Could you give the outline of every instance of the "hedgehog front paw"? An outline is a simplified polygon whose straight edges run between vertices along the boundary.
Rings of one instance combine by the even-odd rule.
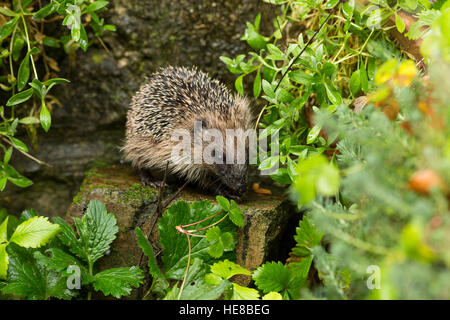
[[[148,170],[144,169],[140,169],[139,172],[141,182],[143,186],[149,186],[156,189],[163,187],[167,187],[168,185],[162,181],[154,177]]]

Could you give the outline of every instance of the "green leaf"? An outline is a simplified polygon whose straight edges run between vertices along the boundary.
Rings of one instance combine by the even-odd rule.
[[[296,246],[291,250],[295,255],[299,257],[307,257],[311,255],[312,248],[319,244],[323,236],[323,233],[319,232],[310,221],[308,217],[304,216],[302,220],[299,223],[299,227],[296,228],[296,235],[293,237],[296,242]]]
[[[4,156],[3,162],[4,164],[8,164],[9,161],[11,157],[13,149],[12,147],[9,147],[5,153]]]
[[[360,75],[361,87],[364,93],[367,93],[368,91],[368,78],[365,66],[363,62],[364,61],[361,61],[360,68]]]
[[[161,272],[156,260],[153,250],[153,248],[142,231],[138,226],[135,230],[137,237],[137,241],[139,246],[147,257],[148,257],[148,264],[149,270],[151,275],[155,278],[165,279],[164,275]]]
[[[322,128],[318,125],[316,125],[312,128],[311,128],[308,134],[306,142],[308,143],[306,144],[310,144],[314,142],[315,142]]]
[[[395,14],[395,22],[397,30],[401,33],[403,33],[405,29],[405,23],[401,17],[396,13]]]
[[[52,2],[47,5],[46,5],[39,10],[33,15],[33,19],[36,20],[40,20],[46,17],[54,12],[57,6],[58,5]]]
[[[10,242],[13,242],[23,247],[30,248],[37,248],[45,244],[52,238],[60,231],[60,227],[57,225],[49,222],[47,217],[34,217],[20,224],[16,229],[10,239]]]
[[[290,79],[297,83],[299,83],[305,85],[310,85],[314,83],[315,81],[314,77],[311,75],[299,70],[294,70],[296,71],[290,71],[288,75]]]
[[[8,276],[6,284],[1,290],[4,294],[12,294],[22,296],[28,299],[37,300],[45,300],[51,297],[55,297],[61,299],[70,299],[76,294],[67,288],[66,277],[61,273],[43,269],[36,262],[31,251],[11,243],[8,249],[10,262],[8,268]]]
[[[358,71],[353,72],[352,77],[351,75],[349,86],[353,96],[356,96],[359,92],[361,89],[361,79],[360,70],[356,70]]]
[[[50,130],[51,122],[51,115],[43,100],[40,114],[40,121],[41,125],[45,132],[48,132],[49,128]]]
[[[325,82],[324,83],[324,84],[326,91],[327,96],[332,103],[332,104],[337,105],[343,104],[342,103],[342,98],[341,96],[334,86],[330,85]]]
[[[235,275],[240,274],[247,275],[251,275],[251,272],[243,267],[237,264],[226,259],[225,260],[215,263],[211,266],[211,271],[213,274],[218,276],[224,279],[229,279]]]
[[[243,214],[240,208],[234,200],[231,200],[231,204],[229,213],[229,217],[230,219],[235,225],[239,227],[243,227],[245,223],[244,220]]]
[[[180,298],[182,300],[216,300],[222,295],[226,288],[230,286],[230,282],[226,280],[220,281],[216,283],[212,283],[205,280],[206,273],[208,272],[208,266],[201,259],[195,258],[190,266],[183,291]],[[167,300],[176,300],[180,290],[177,284],[164,299]]]
[[[90,12],[99,10],[100,9],[108,5],[110,3],[107,1],[96,1],[92,3],[87,7],[86,11]]]
[[[230,299],[231,300],[259,300],[260,295],[258,291],[252,288],[243,287],[235,283],[232,283],[233,287],[232,295]]]
[[[62,243],[66,245],[72,253],[85,260],[86,262],[88,259],[87,254],[80,239],[77,238],[72,228],[68,225],[66,221],[58,217],[56,217],[52,220],[60,226],[61,230],[59,234],[59,237]]]
[[[85,275],[89,271],[84,267],[80,261],[71,255],[66,253],[60,249],[56,248],[50,248],[44,252],[51,255],[49,256],[43,254],[39,251],[35,251],[33,255],[37,262],[42,265],[51,270],[59,272],[66,271],[69,266],[78,266],[82,270]]]
[[[168,208],[163,214],[159,222],[160,237],[161,245],[164,249],[162,256],[162,260],[164,265],[164,273],[167,278],[181,280],[186,269],[189,251],[188,247],[187,236],[176,231],[175,227],[190,224],[208,218],[222,210],[219,206],[213,206],[209,201],[202,201],[196,202],[191,205],[184,201],[179,201]],[[208,253],[210,244],[205,237],[190,237],[191,247],[191,259],[200,258],[207,264],[214,260]],[[223,218],[223,214],[218,214],[212,218],[195,225],[195,229],[201,229],[213,224]],[[236,228],[229,219],[225,219],[220,224],[221,232],[230,232],[235,234]],[[230,259],[234,255],[230,252],[226,252],[223,257]],[[206,235],[206,229],[195,233],[201,235]]]
[[[94,275],[93,284],[95,290],[101,292],[106,295],[111,295],[117,298],[121,298],[121,296],[125,296],[130,294],[133,287],[138,287],[143,281],[144,276],[142,270],[135,266],[128,268],[112,268],[98,273]]]
[[[246,75],[242,75],[238,77],[235,82],[235,87],[237,91],[240,95],[243,95],[244,94],[243,89],[243,77]]]
[[[20,16],[16,15],[16,16],[3,25],[0,29],[0,41],[2,41],[8,37],[13,31]]]
[[[259,69],[256,74],[255,79],[253,85],[253,90],[254,98],[258,98],[260,94],[261,90],[261,75]]]
[[[26,145],[20,140],[14,137],[8,137],[14,146],[16,148],[24,152],[28,152],[28,149]]]
[[[335,7],[339,2],[339,0],[328,0],[325,5],[326,10],[327,9],[331,9]]]
[[[7,253],[6,250],[7,245],[6,243],[4,244],[0,244],[0,278],[1,280],[6,279],[7,275],[7,271],[9,262],[9,258]]]
[[[15,16],[19,14],[6,7],[0,7],[0,13],[7,16]]]
[[[291,275],[289,269],[280,262],[268,262],[256,269],[253,274],[253,279],[258,288],[265,293],[282,291],[283,289],[287,289],[290,287]]]
[[[0,245],[7,242],[8,223],[8,219],[9,217],[7,216],[0,226]]]
[[[17,86],[19,91],[20,91],[24,88],[28,81],[30,73],[29,62],[30,56],[28,52],[21,63],[18,71]]]
[[[9,99],[6,104],[7,106],[11,106],[19,104],[24,102],[28,100],[33,94],[33,89],[31,88],[16,94],[10,98]]]
[[[230,204],[229,200],[225,198],[222,196],[216,196],[216,200],[222,209],[226,211],[227,213],[230,209]]]
[[[206,238],[211,244],[208,251],[211,256],[215,258],[222,256],[223,252],[233,250],[234,246],[233,236],[228,232],[222,233],[221,229],[217,225],[208,229],[206,233]]]
[[[116,224],[116,219],[114,215],[108,212],[104,204],[97,200],[90,200],[86,213],[82,219],[74,218],[75,225],[82,245],[84,249],[84,258],[89,262],[93,263],[99,259],[109,249],[112,242],[116,237],[116,233],[118,232],[118,228]]]

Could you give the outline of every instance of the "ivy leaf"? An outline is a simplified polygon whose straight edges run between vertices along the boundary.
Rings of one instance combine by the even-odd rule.
[[[132,287],[138,287],[142,283],[144,276],[142,270],[135,266],[133,266],[129,268],[112,268],[98,273],[94,275],[93,282],[94,290],[104,292],[102,293],[106,295],[112,295],[117,298],[131,294]]]
[[[299,257],[306,257],[311,255],[312,248],[319,244],[323,236],[323,233],[319,232],[315,227],[310,221],[310,219],[305,215],[299,223],[299,227],[296,228],[296,235],[293,237],[296,242],[296,246],[291,250],[295,255]]]
[[[52,238],[60,231],[60,227],[56,224],[50,223],[47,217],[41,217],[34,217],[20,224],[16,229],[10,238],[10,242],[13,242],[23,247],[30,248],[36,248],[41,246],[45,244]]]
[[[234,283],[232,283],[233,287],[232,296],[231,294],[230,300],[258,300],[260,296],[258,291],[256,289],[244,287]]]
[[[237,264],[226,259],[224,260],[216,263],[211,266],[211,270],[212,274],[216,275],[224,279],[228,279],[237,274],[251,275],[251,272],[243,267]]]
[[[244,220],[243,214],[240,208],[234,200],[231,200],[231,204],[229,212],[229,217],[232,222],[237,226],[239,227],[243,227],[245,223]]]

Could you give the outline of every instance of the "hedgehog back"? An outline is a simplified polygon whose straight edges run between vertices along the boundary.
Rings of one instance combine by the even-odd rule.
[[[146,135],[150,134],[156,141],[165,138],[171,134],[173,128],[181,122],[197,117],[204,113],[209,112],[225,116],[232,107],[234,99],[227,88],[217,80],[212,79],[206,74],[194,68],[178,67],[169,67],[159,71],[153,75],[148,83],[143,85],[133,98],[130,112],[133,113],[135,130],[134,134]]]

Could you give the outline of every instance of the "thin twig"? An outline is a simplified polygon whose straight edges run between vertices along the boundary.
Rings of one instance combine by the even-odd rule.
[[[187,265],[183,281],[181,285],[179,294],[177,300],[180,300],[182,292],[183,292],[184,287],[187,277],[190,265],[191,253],[191,248],[190,235],[188,234],[186,234],[188,242],[188,248],[189,248]]]
[[[7,139],[3,137],[2,138],[3,142],[4,141],[15,148],[17,150],[23,154],[27,157],[42,165],[45,165],[49,167],[51,167],[53,166],[49,164],[34,157],[29,154],[28,153],[21,150],[16,147],[12,142]]]

